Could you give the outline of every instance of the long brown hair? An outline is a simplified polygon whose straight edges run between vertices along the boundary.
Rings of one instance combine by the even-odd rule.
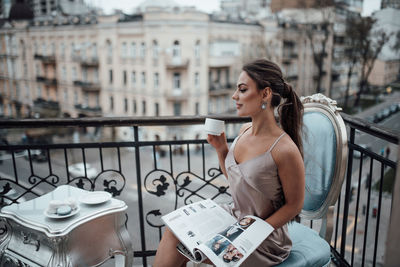
[[[296,145],[303,156],[303,151],[301,135],[303,111],[303,106],[298,96],[291,86],[284,81],[281,69],[277,64],[265,59],[258,59],[243,66],[242,70],[246,72],[255,82],[259,90],[262,90],[267,87],[271,88],[272,92],[271,107],[278,107],[279,119],[280,124],[285,132],[289,135]],[[281,104],[282,97],[285,101]]]

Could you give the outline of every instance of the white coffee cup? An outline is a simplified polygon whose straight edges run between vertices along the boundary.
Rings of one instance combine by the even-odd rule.
[[[224,121],[210,118],[206,118],[205,121],[205,131],[207,134],[214,135],[220,135],[224,132],[225,128],[225,124]]]

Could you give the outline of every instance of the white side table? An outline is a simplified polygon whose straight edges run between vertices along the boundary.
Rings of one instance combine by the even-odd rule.
[[[133,258],[132,243],[125,225],[127,205],[123,201],[112,198],[104,203],[94,205],[80,204],[80,211],[71,217],[60,219],[52,219],[45,216],[44,212],[50,200],[61,200],[71,197],[77,198],[89,192],[67,185],[61,185],[55,190],[33,200],[4,207],[0,213],[0,218],[5,221],[7,228],[7,234],[0,242],[0,266],[8,265],[25,266],[73,267],[80,266],[97,266],[106,261],[112,256],[117,256],[116,265],[128,267],[132,266]],[[119,256],[122,256],[123,264],[121,265]]]

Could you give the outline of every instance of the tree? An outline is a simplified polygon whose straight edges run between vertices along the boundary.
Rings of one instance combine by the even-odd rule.
[[[353,38],[356,46],[354,52],[360,60],[361,69],[361,73],[359,81],[359,89],[357,93],[355,102],[353,106],[358,106],[361,96],[365,91],[368,84],[368,78],[371,72],[375,62],[384,45],[388,42],[389,36],[384,30],[380,29],[373,29],[376,22],[375,18],[369,17],[359,17],[353,24],[347,25],[354,28],[348,30],[356,34],[347,37],[349,38]]]
[[[345,58],[347,59],[348,63],[347,77],[344,107],[345,110],[348,106],[348,102],[350,85],[351,77],[353,73],[354,68],[359,58],[358,51],[358,47],[360,47],[359,41],[366,37],[360,37],[354,38],[354,37],[362,33],[362,32],[358,30],[359,26],[358,24],[360,21],[360,15],[357,16],[351,16],[347,17],[346,24],[346,41]]]

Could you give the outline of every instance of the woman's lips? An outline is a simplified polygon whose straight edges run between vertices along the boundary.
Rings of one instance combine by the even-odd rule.
[[[238,104],[236,104],[236,108],[238,109],[243,105]]]

